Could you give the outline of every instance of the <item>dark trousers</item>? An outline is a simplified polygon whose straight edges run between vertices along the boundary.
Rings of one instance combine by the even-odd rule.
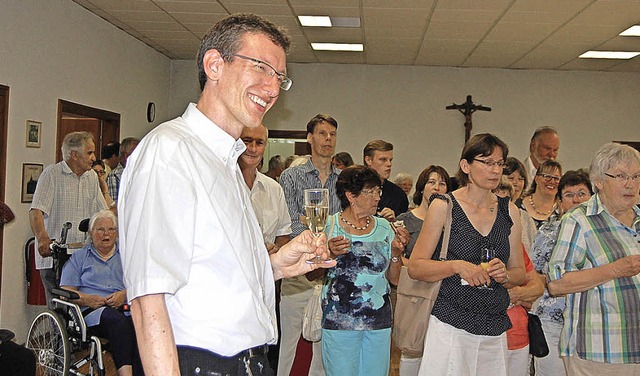
[[[126,365],[131,365],[133,370],[133,375],[144,375],[137,347],[135,332],[131,317],[125,315],[120,311],[110,307],[106,307],[103,311],[100,318],[100,324],[91,328],[99,337],[103,337],[109,339],[110,350],[117,370]]]
[[[233,356],[228,357],[224,357],[204,349],[186,346],[178,346],[177,349],[181,376],[243,376],[247,375],[254,376],[273,376],[274,373],[269,364],[267,357],[268,347],[264,345],[252,349],[243,351]]]
[[[30,350],[11,341],[0,343],[0,374],[8,376],[34,376],[36,371],[36,361],[34,353]]]

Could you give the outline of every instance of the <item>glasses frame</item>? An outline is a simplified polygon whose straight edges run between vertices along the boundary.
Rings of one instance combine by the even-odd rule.
[[[640,173],[632,174],[634,175],[620,174],[614,174],[616,175],[610,174],[605,172],[604,175],[605,175],[613,179],[614,179],[614,181],[622,184],[631,181],[635,183],[636,183],[640,181]]]
[[[544,173],[539,173],[535,175],[538,176],[542,177],[544,181],[548,183],[551,181],[552,181],[557,184],[559,184],[561,177],[556,176]]]
[[[501,160],[497,161],[487,160],[482,160],[477,158],[473,158],[473,161],[479,162],[485,166],[485,167],[490,168],[497,166],[501,169],[504,169],[506,165],[505,161]]]
[[[99,234],[114,234],[118,232],[117,228],[99,228],[92,230]]]
[[[382,189],[377,187],[375,188],[366,188],[361,190],[359,194],[367,196],[372,197],[381,197],[382,195]],[[373,194],[376,192],[378,192],[378,194]]]
[[[582,200],[583,198],[587,197],[591,197],[591,193],[584,191],[580,191],[576,192],[568,192],[564,193],[561,195],[562,199],[566,199],[572,201],[577,197]]]
[[[277,76],[278,85],[282,90],[287,91],[291,88],[292,84],[292,80],[286,75],[282,73],[277,71],[273,66],[266,62],[259,59],[239,54],[233,54],[229,53],[224,56],[231,56],[236,57],[256,63],[260,68],[260,65],[265,65],[271,69],[274,72],[272,73],[262,68],[261,68],[268,77],[271,78]]]

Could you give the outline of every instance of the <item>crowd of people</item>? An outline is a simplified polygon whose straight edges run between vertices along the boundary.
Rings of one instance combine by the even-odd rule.
[[[564,171],[557,158],[561,142],[556,130],[547,126],[534,131],[528,157],[521,163],[498,136],[487,133],[475,135],[464,146],[453,178],[442,166],[427,164],[414,183],[410,174],[399,174],[392,183],[393,144],[377,139],[363,145],[361,164],[345,152],[335,153],[339,122],[329,114],[316,114],[305,127],[312,154],[288,162],[277,156],[268,161],[266,174],[260,172],[269,134],[262,117],[293,83],[286,73],[286,54],[291,42],[285,31],[257,15],[241,14],[222,19],[204,36],[197,59],[201,96],[182,116],[158,126],[141,140],[125,138],[117,151],[103,149],[104,161],[96,161],[94,140],[88,132],[71,132],[63,142],[63,161],[43,170],[29,215],[38,244],[39,266],[47,291],[57,283],[80,293],[77,303],[84,307],[87,321],[115,342],[134,342],[113,354],[119,374],[145,374],[290,375],[297,356],[306,307],[316,289],[321,287],[322,339],[313,343],[308,375],[389,375],[394,288],[404,265],[413,279],[442,283],[430,317],[416,317],[429,323],[422,356],[401,355],[400,375],[595,375],[640,373],[640,276],[640,153],[627,146],[608,142],[595,154],[588,171]],[[91,216],[89,243],[75,252],[59,281],[54,281],[49,258],[51,237],[67,221],[74,223]],[[303,191],[321,188],[329,190],[328,220],[323,233],[313,234],[308,230]],[[528,311],[540,317],[550,350],[549,355],[529,361]],[[446,259],[440,257],[444,224],[451,203],[452,224]],[[131,316],[123,315],[116,308],[131,301]],[[72,243],[85,240],[73,229],[68,236]]]

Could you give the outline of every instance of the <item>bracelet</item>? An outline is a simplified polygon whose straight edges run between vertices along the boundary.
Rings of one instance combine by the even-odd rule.
[[[393,256],[391,259],[391,262],[394,263],[398,263],[400,260],[401,259],[397,256]]]

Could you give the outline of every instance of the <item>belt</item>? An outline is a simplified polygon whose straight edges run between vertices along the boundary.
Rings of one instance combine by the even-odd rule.
[[[269,349],[268,345],[264,344],[264,345],[257,346],[243,351],[231,357],[244,358],[252,358],[256,356],[259,356],[267,354]]]

